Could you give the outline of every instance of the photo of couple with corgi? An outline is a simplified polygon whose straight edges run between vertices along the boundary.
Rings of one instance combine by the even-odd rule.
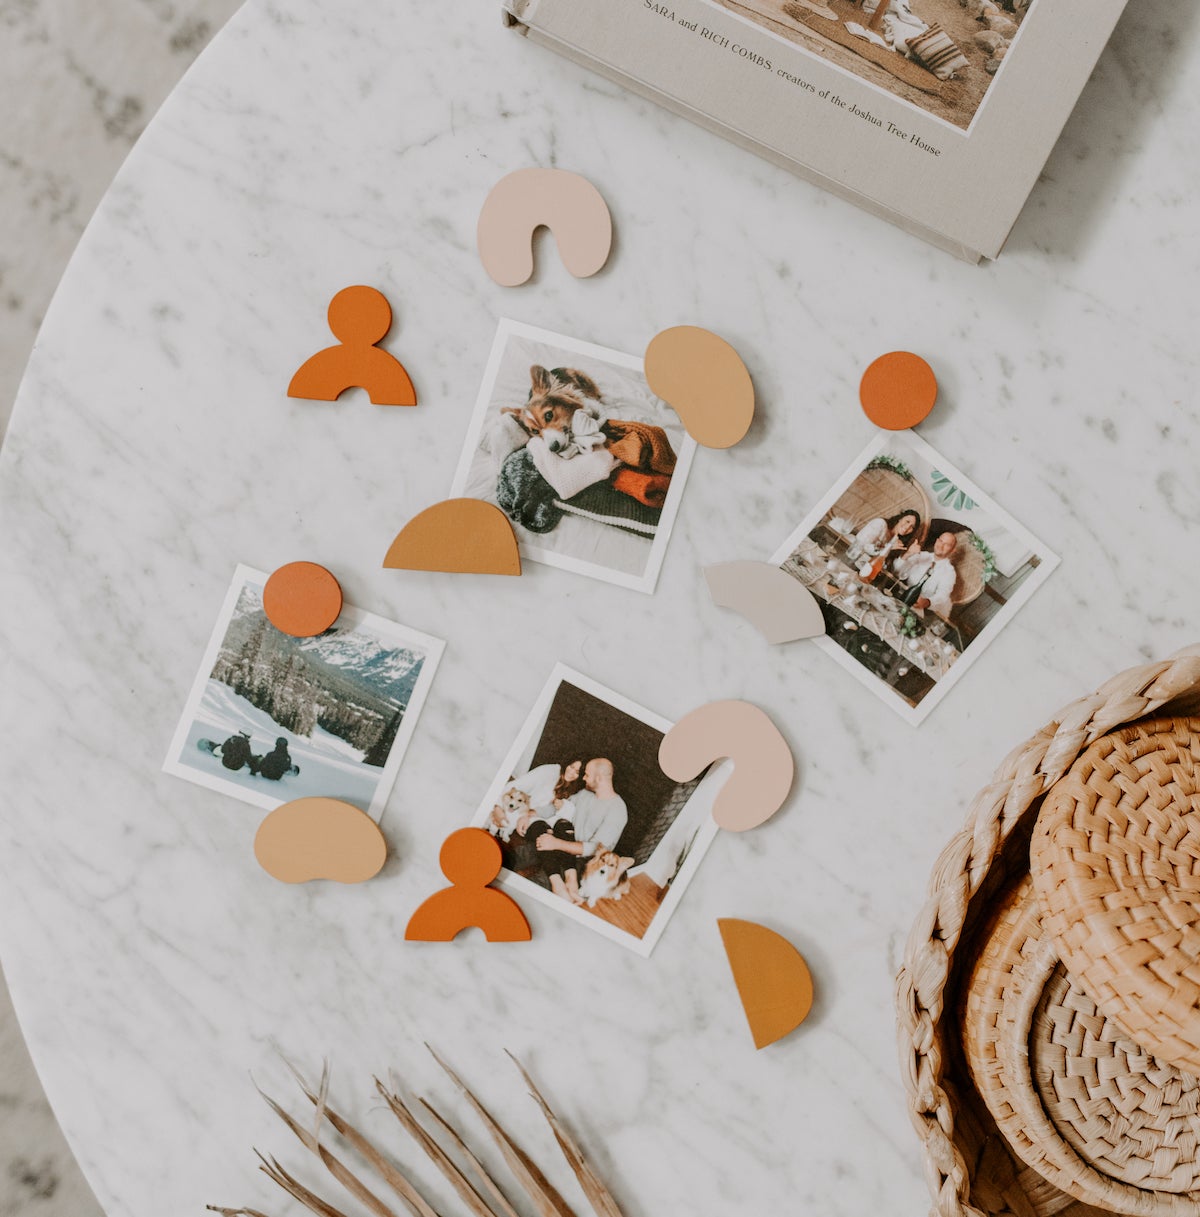
[[[481,498],[501,508],[511,520],[524,557],[652,593],[696,446],[672,408],[650,391],[638,358],[519,323],[503,320],[499,325],[452,490],[453,496]]]
[[[487,828],[500,839],[507,868],[529,878],[544,877],[556,896],[593,909],[601,899],[619,900],[631,887],[627,872],[636,859],[619,855],[614,850],[628,822],[628,806],[614,788],[615,767],[609,758],[594,758],[586,762],[577,759],[560,766],[550,761],[514,779],[491,812]]]
[[[648,956],[717,831],[711,816],[712,801],[726,775],[719,765],[692,782],[678,783],[661,771],[657,753],[670,723],[580,673],[557,664],[471,823],[490,832],[500,844],[504,868],[499,881],[635,951]]]

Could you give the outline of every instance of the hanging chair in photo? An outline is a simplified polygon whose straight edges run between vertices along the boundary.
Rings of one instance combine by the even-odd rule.
[[[926,534],[928,538],[927,548],[944,532],[951,531],[956,535],[957,546],[951,560],[957,572],[957,581],[951,599],[952,605],[959,606],[970,604],[983,592],[985,563],[983,554],[975,544],[973,530],[959,522],[948,518],[936,518],[931,521]]]
[[[843,518],[850,521],[856,533],[870,521],[878,518],[889,519],[905,511],[916,511],[922,523],[917,538],[923,540],[928,530],[932,510],[929,499],[919,485],[884,465],[864,470],[838,499],[830,513],[830,518]]]

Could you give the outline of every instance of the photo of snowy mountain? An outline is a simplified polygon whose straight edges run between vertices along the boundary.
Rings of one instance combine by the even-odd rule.
[[[263,574],[239,566],[164,767],[169,772],[268,809],[295,798],[320,795],[349,801],[379,818],[442,650],[442,641],[348,607],[329,630],[310,638],[295,638],[272,627],[262,608]]]

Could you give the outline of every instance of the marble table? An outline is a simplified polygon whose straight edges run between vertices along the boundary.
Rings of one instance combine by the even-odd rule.
[[[250,1079],[287,1093],[277,1050],[314,1071],[329,1057],[339,1107],[388,1141],[441,1202],[446,1196],[371,1100],[370,1074],[394,1068],[418,1090],[445,1091],[420,1043],[432,1039],[550,1163],[554,1151],[500,1051],[522,1054],[634,1213],[915,1213],[928,1206],[917,1143],[904,1110],[893,1036],[892,981],[933,860],[1002,755],[1070,698],[1128,664],[1195,642],[1200,493],[1195,338],[1200,322],[1194,133],[1200,119],[1200,11],[1161,0],[1132,5],[999,263],[967,267],[501,29],[496,7],[345,0],[252,0],[175,91],[110,190],[57,293],[23,385],[0,467],[4,674],[0,705],[0,955],[46,1090],[99,1200],[113,1216],[199,1213],[206,1202],[286,1211],[255,1169],[252,1145],[299,1165],[303,1154],[259,1100]],[[409,912],[437,882],[436,847],[474,808],[552,665],[561,659],[671,718],[712,697],[746,696],[776,716],[801,757],[798,789],[774,823],[745,837],[720,836],[649,961],[532,905],[533,944],[417,949],[401,941]],[[511,316],[635,353],[664,325],[696,321],[728,336],[753,368],[762,410],[748,439],[732,452],[700,452],[654,597],[532,565],[519,581],[403,575],[379,569],[382,552],[407,517],[447,493],[497,316]],[[896,347],[926,352],[938,366],[943,401],[921,432],[1065,558],[1062,567],[916,732],[815,647],[768,648],[747,624],[710,604],[699,572],[706,562],[769,555],[871,436],[854,394],[865,363]],[[382,876],[359,888],[276,885],[252,859],[257,811],[160,773],[161,762],[235,562],[269,569],[300,555],[335,568],[352,603],[447,638],[447,651],[383,823],[394,852]],[[531,163],[580,169],[611,199],[619,241],[608,269],[592,281],[572,280],[543,241],[535,283],[507,291],[485,279],[472,245],[479,200],[501,173]],[[334,290],[354,281],[378,284],[397,308],[391,340],[421,386],[417,411],[376,409],[356,393],[329,407],[298,409],[282,392]],[[784,930],[808,954],[820,995],[807,1027],[771,1050],[753,1053],[714,923],[727,914]]]

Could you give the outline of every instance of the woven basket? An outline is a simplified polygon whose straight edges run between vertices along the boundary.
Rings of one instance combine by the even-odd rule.
[[[1007,757],[989,784],[974,799],[965,828],[950,842],[935,866],[928,899],[911,931],[897,985],[898,1031],[902,1071],[912,1117],[923,1144],[927,1176],[937,1217],[1088,1217],[1122,1210],[1083,1203],[1024,1162],[1011,1148],[970,1077],[956,1023],[966,982],[996,916],[997,903],[1029,872],[1029,841],[1042,800],[1093,742],[1126,725],[1159,713],[1181,716],[1200,711],[1200,647],[1193,647],[1166,661],[1130,669],[1074,703]],[[1178,1193],[1155,1202],[1190,1205],[1177,1211],[1200,1212],[1196,1202]]]

